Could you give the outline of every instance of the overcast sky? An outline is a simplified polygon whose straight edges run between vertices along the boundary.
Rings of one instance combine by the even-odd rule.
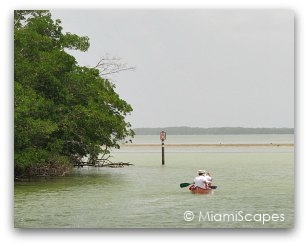
[[[95,66],[100,59],[107,55],[121,57],[124,63],[137,68],[133,71],[123,72],[112,77],[117,93],[133,107],[134,111],[127,119],[135,127],[156,127],[179,126],[214,127],[231,126],[254,127],[294,127],[294,12],[286,10],[52,10],[52,17],[61,19],[64,31],[90,37],[90,48],[87,53],[72,52],[80,65]]]

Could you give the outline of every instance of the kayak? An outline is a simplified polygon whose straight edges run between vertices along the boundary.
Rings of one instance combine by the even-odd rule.
[[[208,194],[212,192],[210,191],[214,190],[210,188],[206,189],[200,188],[201,187],[190,186],[189,189],[191,192],[191,193],[196,194]]]

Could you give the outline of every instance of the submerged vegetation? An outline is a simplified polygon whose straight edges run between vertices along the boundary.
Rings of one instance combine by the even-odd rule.
[[[119,148],[118,142],[134,135],[130,123],[125,120],[126,115],[132,112],[132,108],[128,103],[121,99],[115,91],[115,85],[107,79],[103,78],[99,69],[79,66],[75,58],[65,51],[72,50],[87,51],[90,45],[88,37],[81,37],[75,34],[63,33],[60,20],[53,20],[49,11],[32,11],[16,10],[14,14],[14,165],[15,177],[27,175],[65,175],[75,163],[87,156],[91,162],[95,162],[100,155],[108,154],[110,148]]]

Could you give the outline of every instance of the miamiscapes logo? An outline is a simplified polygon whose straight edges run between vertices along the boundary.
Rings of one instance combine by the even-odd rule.
[[[250,221],[259,222],[263,224],[263,225],[267,222],[283,222],[285,219],[284,214],[276,214],[258,213],[254,214],[248,213],[243,212],[245,211],[238,210],[240,211],[236,211],[233,213],[215,213],[214,211],[210,211],[204,212],[200,211],[196,213],[197,217],[192,211],[185,211],[183,216],[185,221],[192,221],[198,219],[199,222],[203,222],[201,221],[208,222],[252,222]]]

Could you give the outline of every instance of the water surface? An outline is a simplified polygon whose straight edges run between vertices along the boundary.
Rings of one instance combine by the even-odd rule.
[[[291,147],[280,149],[274,148],[260,149],[249,148],[244,150],[236,148],[206,150],[202,149],[185,151],[182,147],[181,151],[166,149],[165,165],[161,165],[161,157],[160,148],[153,151],[123,150],[113,152],[113,160],[130,162],[135,165],[123,168],[99,168],[87,167],[75,169],[72,176],[27,182],[15,182],[14,217],[15,227],[42,228],[288,228],[293,226],[294,212],[294,151]],[[204,195],[191,194],[187,188],[180,188],[179,184],[183,182],[191,182],[199,169],[204,169],[209,171],[213,174],[214,184],[219,187],[210,194]],[[192,139],[187,138],[187,142],[197,142]],[[182,135],[179,140],[183,142]]]

